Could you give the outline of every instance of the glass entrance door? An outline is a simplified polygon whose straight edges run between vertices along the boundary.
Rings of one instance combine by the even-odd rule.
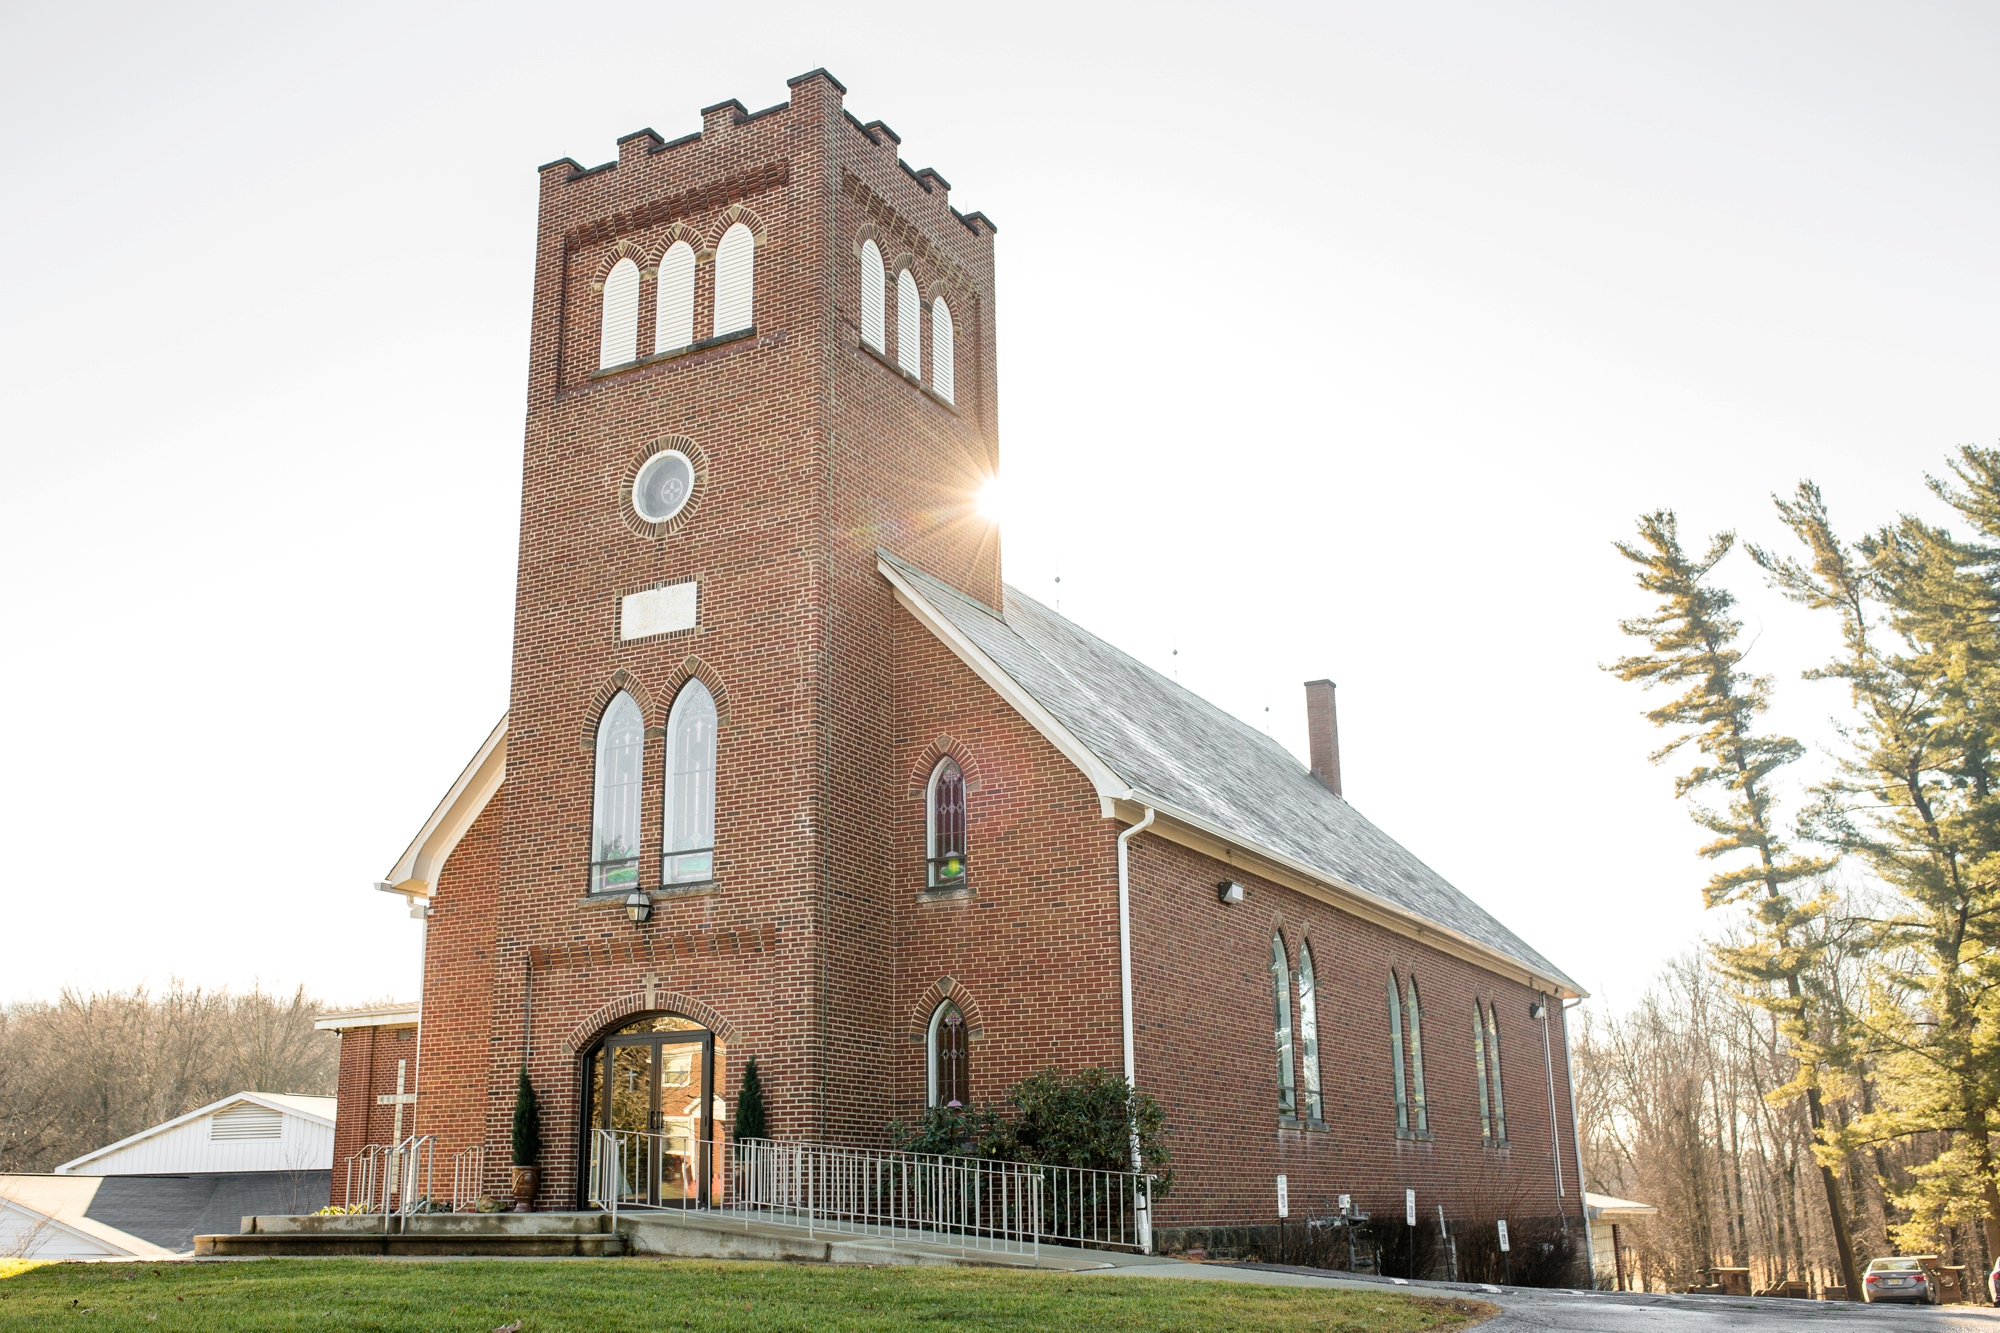
[[[676,1016],[658,1016],[629,1024],[607,1037],[589,1061],[590,1107],[589,1130],[610,1130],[619,1144],[617,1189],[620,1204],[670,1206],[707,1203],[711,1197],[715,1108],[712,1092],[718,1078],[716,1046],[709,1031]]]

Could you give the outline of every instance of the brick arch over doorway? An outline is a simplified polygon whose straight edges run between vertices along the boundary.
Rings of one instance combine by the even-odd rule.
[[[726,1046],[734,1042],[734,1026],[709,1005],[682,993],[664,990],[642,991],[628,994],[608,1002],[576,1025],[565,1038],[566,1049],[573,1054],[581,1054],[607,1031],[622,1020],[654,1012],[669,1011],[701,1024]]]

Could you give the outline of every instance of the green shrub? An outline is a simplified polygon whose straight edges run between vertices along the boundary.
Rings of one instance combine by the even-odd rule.
[[[537,1165],[542,1146],[538,1100],[524,1065],[519,1072],[512,1130],[512,1147],[513,1165],[526,1167]]]
[[[754,1055],[746,1064],[733,1125],[733,1139],[738,1142],[747,1139],[765,1139],[769,1137],[761,1078]]]

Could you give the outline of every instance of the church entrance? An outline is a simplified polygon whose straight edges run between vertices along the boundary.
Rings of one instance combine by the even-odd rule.
[[[607,1034],[585,1058],[586,1116],[583,1160],[593,1164],[589,1174],[601,1190],[615,1189],[620,1206],[673,1207],[708,1204],[719,1186],[720,1155],[714,1151],[717,1121],[724,1114],[714,1090],[721,1084],[723,1052],[710,1031],[679,1015],[658,1014],[630,1022]]]

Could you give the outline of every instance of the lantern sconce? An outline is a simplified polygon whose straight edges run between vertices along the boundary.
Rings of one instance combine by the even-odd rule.
[[[628,895],[624,902],[628,917],[636,925],[645,923],[652,915],[652,901],[648,892],[636,891]]]

